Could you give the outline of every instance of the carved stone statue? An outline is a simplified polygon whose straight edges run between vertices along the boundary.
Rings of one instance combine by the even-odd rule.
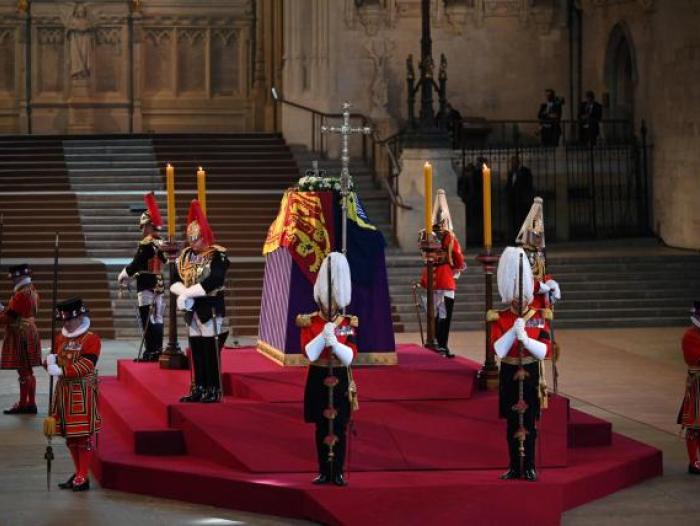
[[[388,87],[386,79],[386,62],[393,49],[393,44],[386,40],[377,38],[366,41],[365,48],[372,62],[373,68],[373,72],[370,90],[370,103],[371,109],[370,116],[376,119],[387,118],[388,114],[386,107],[388,103]]]
[[[85,5],[80,3],[75,5],[71,16],[66,25],[66,38],[68,42],[70,61],[70,74],[72,79],[79,80],[87,79],[91,76],[92,66],[92,44],[94,29],[88,17],[87,9]]]

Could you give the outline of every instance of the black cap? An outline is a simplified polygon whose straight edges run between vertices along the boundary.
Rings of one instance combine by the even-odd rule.
[[[31,276],[31,269],[27,263],[23,263],[16,265],[10,266],[8,269],[8,276],[11,278],[17,278],[25,276]]]
[[[81,298],[75,297],[56,304],[55,313],[56,319],[63,321],[67,321],[88,313],[88,311]]]

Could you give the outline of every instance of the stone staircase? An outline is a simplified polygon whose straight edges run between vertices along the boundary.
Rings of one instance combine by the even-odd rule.
[[[562,246],[562,255],[557,254],[557,244],[549,247],[548,269],[561,286],[563,299],[556,306],[556,327],[565,328],[638,327],[684,325],[688,323],[688,312],[693,301],[700,297],[700,255],[670,250],[666,254],[650,255],[627,254],[626,242],[622,241],[619,248],[620,255],[584,256],[566,255],[567,249]],[[474,258],[477,254],[467,254],[469,269],[460,277],[452,325],[453,330],[475,330],[483,328],[484,279],[481,267]],[[390,291],[395,311],[400,318],[405,331],[417,331],[418,327],[412,285],[420,276],[421,266],[417,258],[390,255],[387,262],[389,271]],[[494,276],[494,306],[501,309]],[[650,249],[654,246],[655,240],[647,240]]]

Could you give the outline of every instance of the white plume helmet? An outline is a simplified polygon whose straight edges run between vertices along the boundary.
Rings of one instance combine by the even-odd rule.
[[[331,275],[332,301],[334,301],[339,309],[345,308],[350,303],[352,290],[351,281],[350,268],[346,257],[341,253],[335,252],[331,252],[324,259],[319,270],[314,287],[314,300],[327,311],[329,310],[327,304],[329,295],[328,286],[328,265],[331,264]]]
[[[516,245],[523,246],[526,250],[544,250],[545,246],[545,233],[543,211],[543,199],[540,197],[535,197],[529,212],[525,219],[515,240]]]
[[[497,271],[497,281],[499,293],[504,304],[509,304],[518,298],[519,263],[521,254],[523,261],[523,282],[522,287],[523,297],[523,301],[527,304],[531,303],[534,295],[534,281],[532,271],[526,255],[523,249],[519,247],[506,247],[499,259]]]
[[[443,228],[450,231],[453,231],[453,225],[449,208],[444,189],[438,189],[434,202],[432,220],[433,225],[444,223]]]

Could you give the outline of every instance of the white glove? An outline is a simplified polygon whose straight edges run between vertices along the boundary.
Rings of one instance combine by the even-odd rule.
[[[338,342],[337,338],[332,346],[332,352],[345,366],[349,366],[351,364],[353,357],[353,353],[352,349],[348,346]]]
[[[332,346],[338,342],[335,332],[336,326],[333,322],[327,322],[324,327],[323,332],[324,339],[327,346]]]
[[[453,278],[455,279],[459,279],[461,275],[461,272],[457,271],[459,272],[454,272],[453,274]]]
[[[539,285],[538,294],[548,294],[550,290],[550,287],[544,282],[540,282]]]
[[[559,285],[555,280],[551,279],[544,283],[548,286],[551,293],[550,298],[551,303],[555,303],[557,301],[561,299],[561,293]]]
[[[122,285],[126,283],[130,280],[130,278],[126,271],[126,267],[125,269],[124,267],[118,276],[118,282],[121,286]]]
[[[185,287],[183,283],[179,281],[174,283],[170,286],[170,292],[178,296],[182,295],[187,288],[188,287]]]
[[[523,343],[523,345],[532,356],[539,360],[543,360],[546,356],[547,350],[547,345],[544,343],[534,338],[527,338]]]
[[[206,291],[203,288],[199,283],[186,288],[182,293],[182,295],[186,295],[187,297],[192,298],[202,297],[207,295]]]
[[[525,342],[528,338],[525,328],[525,320],[522,318],[517,318],[513,326],[514,331],[517,339],[522,342]]]
[[[324,333],[320,333],[306,345],[305,349],[307,358],[312,362],[316,361],[326,347],[325,342]]]
[[[48,374],[55,377],[62,376],[62,372],[61,368],[57,365],[56,364],[52,364],[47,366],[47,370]]]
[[[506,356],[512,347],[515,340],[515,332],[513,328],[505,332],[499,339],[494,342],[494,350],[496,354],[500,359]]]
[[[178,310],[183,311],[190,311],[194,304],[194,300],[186,295],[178,295],[176,302]]]
[[[47,367],[52,365],[56,365],[56,354],[52,353],[51,353],[47,355],[46,359]]]

